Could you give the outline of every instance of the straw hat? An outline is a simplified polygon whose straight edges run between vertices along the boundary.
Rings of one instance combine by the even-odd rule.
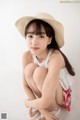
[[[51,25],[55,32],[55,38],[57,43],[60,48],[64,45],[64,29],[62,24],[56,20],[55,21],[54,17],[47,13],[39,13],[35,16],[25,16],[16,21],[16,23],[15,24],[18,30],[23,37],[25,37],[25,28],[28,24],[29,22],[35,19],[39,19],[44,21]]]

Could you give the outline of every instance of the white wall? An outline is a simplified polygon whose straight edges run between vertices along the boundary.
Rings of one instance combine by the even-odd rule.
[[[34,15],[39,12],[48,12],[53,15],[56,19],[60,21],[64,24],[65,36],[65,44],[62,50],[67,56],[72,64],[76,72],[76,74],[75,81],[79,81],[80,79],[80,73],[79,75],[80,69],[80,3],[60,3],[60,0],[5,0],[0,0],[0,114],[6,112],[8,115],[8,119],[11,120],[19,120],[26,119],[27,117],[26,113],[26,109],[24,106],[24,101],[26,97],[26,96],[23,89],[22,82],[22,56],[23,52],[27,49],[27,46],[24,38],[20,35],[15,26],[15,21],[19,18],[23,16],[30,15]],[[74,92],[74,93],[77,91],[79,86],[75,89]],[[76,82],[74,83],[77,84]]]

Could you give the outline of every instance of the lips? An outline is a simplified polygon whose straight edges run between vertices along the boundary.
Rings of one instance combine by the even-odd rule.
[[[38,47],[31,47],[32,50],[38,50],[40,48]]]

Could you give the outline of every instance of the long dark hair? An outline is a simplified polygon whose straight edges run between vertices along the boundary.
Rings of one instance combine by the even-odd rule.
[[[75,73],[68,59],[60,49],[55,39],[55,31],[54,30],[49,24],[42,20],[36,19],[34,20],[33,20],[30,22],[29,23],[26,27],[25,30],[25,37],[27,35],[29,27],[31,26],[29,25],[35,24],[35,30],[33,31],[37,31],[35,33],[36,35],[40,35],[41,34],[41,30],[42,26],[44,27],[46,34],[48,37],[52,37],[52,39],[51,43],[47,46],[48,48],[49,49],[58,50],[62,55],[64,59],[66,68],[67,68],[67,70],[69,73],[70,74],[73,76],[75,75]]]

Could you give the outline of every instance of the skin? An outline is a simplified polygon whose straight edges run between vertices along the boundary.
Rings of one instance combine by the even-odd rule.
[[[59,74],[61,69],[65,67],[65,64],[64,59],[60,52],[57,50],[53,51],[50,57],[48,64],[48,68],[38,66],[38,65],[33,62],[32,54],[36,55],[39,62],[41,62],[46,59],[47,56],[49,51],[47,48],[47,44],[48,46],[51,42],[52,38],[47,37],[46,34],[39,35],[33,34],[35,26],[33,25],[31,25],[28,31],[29,31],[29,34],[27,34],[26,39],[29,49],[29,51],[25,52],[23,56],[23,83],[25,91],[29,99],[25,101],[26,108],[27,107],[33,107],[39,110],[40,112],[44,117],[45,118],[37,119],[38,120],[57,120],[57,117],[51,113],[51,111],[56,110],[58,110],[60,106],[63,102],[64,98],[63,94],[63,90],[59,83]],[[42,28],[42,32],[45,33],[45,31],[43,27]],[[37,96],[37,100],[36,98]]]

